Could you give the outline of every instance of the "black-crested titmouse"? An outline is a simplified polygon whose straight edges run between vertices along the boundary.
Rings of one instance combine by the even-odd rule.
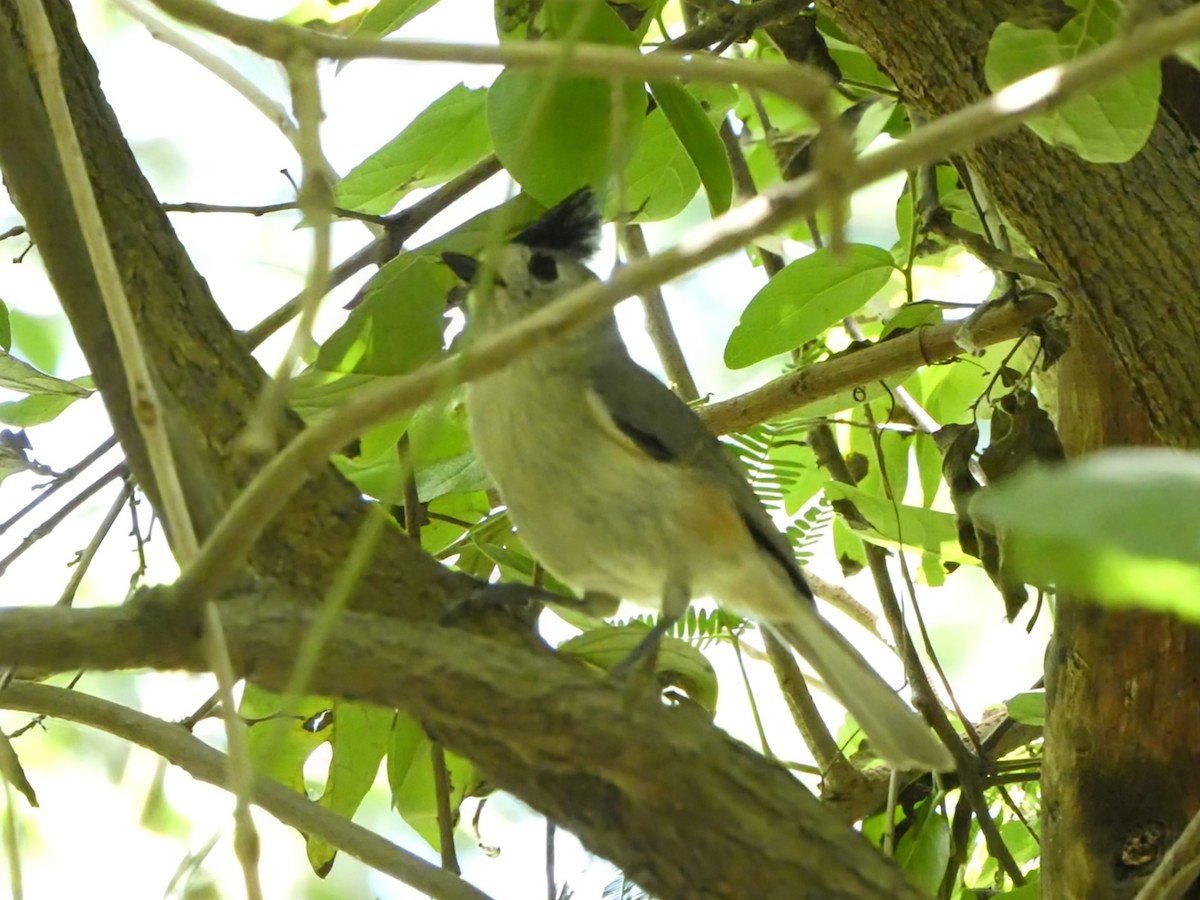
[[[710,596],[772,629],[809,661],[871,739],[875,750],[895,768],[952,769],[951,754],[846,640],[821,618],[791,549],[733,459],[688,406],[628,355],[612,315],[467,387],[467,410],[474,449],[495,483],[513,521],[529,549],[552,574],[573,587],[662,608],[657,637],[684,614],[692,596]],[[583,263],[596,249],[601,222],[590,191],[573,194],[503,247],[491,267],[492,284],[472,293],[469,327],[486,333],[506,326],[596,277]],[[442,258],[466,282],[474,281],[481,267],[472,257],[447,253]]]

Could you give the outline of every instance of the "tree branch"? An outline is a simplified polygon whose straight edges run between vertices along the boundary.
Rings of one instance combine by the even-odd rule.
[[[665,709],[656,693],[631,695],[628,689],[550,652],[532,652],[457,630],[348,611],[332,633],[312,678],[311,691],[401,708],[421,721],[433,739],[479,764],[495,785],[510,791],[577,835],[592,851],[612,860],[647,890],[666,899],[705,896],[714,900],[792,900],[801,896],[823,900],[918,899],[901,872],[827,810],[785,770],[712,726],[707,717],[683,708]],[[170,591],[157,589],[117,609],[13,609],[0,611],[0,661],[27,667],[110,669],[133,667],[203,671],[209,666],[201,645],[199,614],[182,617]],[[225,600],[219,607],[235,671],[272,690],[282,690],[292,672],[295,650],[319,613],[290,601],[244,597]],[[213,777],[224,779],[224,769],[214,763]]]
[[[742,431],[762,422],[798,410],[807,405],[888,378],[907,374],[922,366],[954,359],[964,352],[954,339],[962,323],[949,323],[915,330],[866,348],[849,352],[784,375],[760,387],[733,398],[701,407],[697,411],[715,434]],[[1016,303],[995,306],[981,315],[978,339],[985,346],[1018,337],[1029,323],[1054,308],[1054,300],[1046,294],[1033,294]]]
[[[226,755],[195,738],[183,726],[161,720],[80,691],[16,681],[0,692],[0,708],[29,712],[86,725],[150,750],[197,779],[227,790],[229,762]],[[378,870],[439,900],[490,900],[485,893],[372,832],[324,808],[272,779],[255,775],[249,787],[253,802],[282,822],[306,834],[319,836],[339,850]]]
[[[176,18],[205,29],[267,57],[281,61],[300,48],[327,59],[379,58],[418,61],[437,61],[484,65],[501,65],[512,68],[546,68],[565,64],[565,71],[575,74],[646,79],[673,78],[722,84],[737,83],[757,87],[800,105],[820,120],[832,83],[824,72],[797,64],[779,65],[662,50],[649,53],[597,44],[576,43],[564,62],[564,47],[553,42],[510,42],[495,46],[324,35],[315,31],[234,14],[212,4],[190,0],[153,0],[156,6]]]

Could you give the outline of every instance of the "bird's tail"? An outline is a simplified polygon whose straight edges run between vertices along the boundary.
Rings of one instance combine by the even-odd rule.
[[[890,765],[897,769],[947,771],[954,768],[953,758],[948,749],[934,736],[929,727],[868,664],[860,654],[820,616],[811,604],[795,604],[796,614],[787,622],[773,622],[771,628],[809,662],[871,740],[872,748]]]

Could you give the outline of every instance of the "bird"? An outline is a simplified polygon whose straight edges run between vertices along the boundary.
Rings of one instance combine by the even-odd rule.
[[[733,457],[684,401],[630,357],[611,314],[466,386],[466,410],[473,447],[529,551],[560,581],[587,594],[617,597],[663,611],[636,655],[652,647],[685,613],[693,597],[707,596],[766,627],[806,659],[867,735],[875,752],[895,769],[944,771],[953,768],[953,757],[924,722],[818,612],[813,595],[789,545]],[[597,249],[602,223],[594,194],[585,187],[567,197],[501,247],[486,265],[465,254],[443,253],[442,260],[472,289],[468,303],[469,334],[496,332],[598,277],[585,264]],[[490,283],[478,284],[480,273],[490,274]]]

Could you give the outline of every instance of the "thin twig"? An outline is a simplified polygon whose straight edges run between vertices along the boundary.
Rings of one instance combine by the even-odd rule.
[[[226,787],[235,797],[234,822],[234,843],[235,853],[243,873],[248,900],[262,900],[262,890],[258,870],[260,855],[260,839],[250,813],[254,774],[245,732],[246,726],[238,715],[233,691],[236,680],[217,604],[211,603],[205,605],[203,643],[206,657],[217,681],[221,713],[225,727],[228,746],[228,781]]]
[[[382,263],[396,255],[400,246],[435,216],[500,171],[501,165],[495,156],[490,156],[412,205],[387,219],[387,233],[361,248],[330,271],[327,277],[328,289],[333,289],[367,266]],[[255,348],[297,314],[305,297],[303,291],[244,333],[246,344],[251,349]]]
[[[50,534],[57,526],[80,506],[111,481],[120,477],[126,477],[128,473],[127,463],[121,462],[86,487],[61,508],[31,531],[14,550],[0,561],[0,575],[3,575],[9,566],[35,543]]]
[[[159,206],[166,212],[243,214],[258,217],[277,212],[300,210],[300,201],[287,201],[272,204],[258,205],[215,204],[198,202],[163,203]],[[387,225],[391,217],[370,214],[335,206],[331,210],[336,217],[364,222],[373,225]]]
[[[438,820],[441,865],[444,870],[457,874],[461,874],[454,843],[454,821],[451,806],[451,786],[449,780],[444,749],[438,741],[430,739],[430,756],[433,772]]]
[[[730,635],[731,642],[747,696],[749,708],[758,734],[762,755],[769,759],[777,759],[775,753],[771,750],[749,676],[745,665],[742,644],[737,630],[731,630]]]
[[[670,386],[685,402],[692,403],[699,399],[699,392],[689,369],[670,318],[660,286],[656,286],[641,294],[645,318],[646,328],[664,369]],[[641,225],[630,224],[625,228],[624,243],[630,259],[644,258],[649,256]]]
[[[41,0],[18,0],[47,114],[70,195],[124,368],[135,418],[144,440],[176,556],[182,566],[190,562],[199,547],[168,438],[164,411],[157,394],[132,313],[98,207],[63,86],[57,44]]]
[[[844,773],[847,760],[822,718],[791,649],[774,636],[770,631],[763,630],[763,637],[769,660],[799,732],[820,770],[824,773]]]
[[[105,700],[61,688],[16,681],[0,694],[0,708],[36,712],[95,728],[152,751],[202,781],[227,789],[230,765],[225,755],[202,742],[178,726]],[[364,828],[353,823],[270,778],[254,776],[251,783],[252,801],[282,822],[312,836],[320,837],[338,850],[403,883],[440,900],[490,900],[485,893]]]
[[[989,851],[1006,874],[1020,887],[1026,879],[1004,843],[989,811],[978,770],[979,761],[962,742],[937,699],[904,623],[902,610],[887,568],[887,553],[882,547],[863,541],[863,548],[880,600],[881,605],[900,651],[907,679],[911,685],[914,703],[955,758],[963,796],[971,806]],[[819,462],[835,481],[853,485],[853,481],[830,427],[818,424],[809,431],[809,441]],[[849,501],[836,501],[835,505],[848,510],[849,514],[858,520],[861,516]]]
[[[330,637],[334,632],[378,546],[390,517],[377,504],[370,508],[343,563],[326,592],[316,617],[296,652],[288,681],[283,692],[277,717],[284,718],[294,716],[320,661],[322,653]],[[262,751],[263,758],[273,760],[281,748],[285,732],[280,730],[273,733],[272,739]]]
[[[730,39],[747,39],[755,30],[802,15],[804,5],[796,0],[759,0],[753,3],[725,6],[708,14],[705,21],[676,38],[668,41],[661,46],[672,50],[685,51],[699,50]]]
[[[47,486],[39,488],[40,492],[38,496],[24,507],[0,525],[0,535],[4,534],[9,528],[60,489],[68,484],[81,472],[118,444],[115,435],[106,439],[94,450],[77,463],[60,474]]]
[[[339,37],[276,22],[269,22],[231,13],[216,6],[194,0],[153,0],[156,6],[171,15],[219,35],[267,57],[283,62],[300,48],[317,57],[342,60],[365,58],[453,62],[481,65],[501,65],[511,68],[553,68],[562,62],[562,47],[554,42],[508,42],[494,46],[392,39],[384,40],[357,36]],[[818,121],[823,121],[832,82],[826,73],[796,64],[780,65],[660,50],[646,55],[635,49],[580,43],[572,47],[566,70],[572,74],[634,77],[641,80],[671,78],[722,84],[736,83],[761,88],[799,105]]]
[[[298,135],[297,128],[284,106],[266,95],[260,88],[227,62],[154,16],[133,0],[113,0],[115,5],[144,25],[152,37],[176,49],[209,71],[232,88],[275,125],[289,142],[296,146]]]
[[[238,441],[253,453],[276,449],[275,434],[287,403],[293,371],[302,354],[312,343],[312,329],[322,301],[329,289],[334,172],[324,155],[320,137],[320,124],[323,117],[315,59],[302,49],[287,57],[286,64],[299,131],[296,144],[303,168],[303,177],[299,193],[299,206],[312,231],[313,249],[308,276],[301,297],[299,316],[289,345],[276,369],[274,378],[265,383],[256,407]]]
[[[1000,250],[984,237],[954,223],[946,210],[940,207],[939,212],[927,218],[924,224],[927,229],[952,243],[959,244],[990,269],[1029,277],[1044,281],[1055,282],[1055,276],[1045,264],[1035,259],[1017,256]]]
[[[878,616],[853,596],[843,585],[828,581],[805,567],[804,576],[815,597],[827,603],[848,617],[882,642],[887,643],[880,629]]]
[[[80,552],[70,579],[57,603],[61,606],[71,606],[75,594],[99,548],[120,513],[132,494],[134,485],[127,479],[125,485],[112,504],[88,545]]]

